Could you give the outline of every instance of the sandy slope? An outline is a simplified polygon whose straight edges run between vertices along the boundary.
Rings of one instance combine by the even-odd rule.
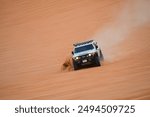
[[[140,0],[131,1],[113,0],[107,0],[103,1],[95,0],[63,0],[61,1],[53,0],[37,2],[36,0],[13,1],[9,0],[1,0],[0,3],[0,99],[150,99],[150,60],[149,62],[150,54],[150,19],[148,11],[149,10],[148,1]],[[65,60],[71,55],[72,45],[75,42],[85,40],[93,37],[101,46],[105,59],[102,67],[97,67],[79,70],[77,71],[62,71],[61,68]]]

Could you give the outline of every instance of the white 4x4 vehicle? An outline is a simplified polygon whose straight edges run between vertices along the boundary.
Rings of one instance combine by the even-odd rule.
[[[95,64],[97,66],[101,66],[101,60],[103,60],[103,55],[101,50],[98,46],[96,41],[92,40],[88,40],[90,41],[87,41],[79,43],[73,44],[74,46],[74,50],[72,52],[72,58],[74,70],[76,70],[82,67],[83,66],[91,64]]]

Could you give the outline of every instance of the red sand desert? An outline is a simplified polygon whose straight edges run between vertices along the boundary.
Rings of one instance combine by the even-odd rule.
[[[40,1],[34,0],[0,0],[0,99],[150,99],[150,18],[149,9],[150,1],[146,0],[65,0],[45,0]],[[90,39],[93,38],[99,43],[103,52],[105,59],[101,67],[93,67],[76,71],[70,70],[70,68],[62,69],[63,64],[71,55],[72,48],[74,43]]]

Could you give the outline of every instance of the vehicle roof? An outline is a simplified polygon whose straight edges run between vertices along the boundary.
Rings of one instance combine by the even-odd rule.
[[[96,43],[94,40],[90,40],[88,41],[81,42],[79,43],[74,44],[73,43],[74,47],[79,47],[91,44],[95,44],[93,43],[97,44]]]

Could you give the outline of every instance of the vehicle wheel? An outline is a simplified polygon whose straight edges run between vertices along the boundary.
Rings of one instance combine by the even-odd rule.
[[[76,64],[74,60],[73,61],[73,66],[74,70],[78,70],[79,68],[77,64]]]
[[[95,57],[95,62],[96,66],[101,66],[100,62],[99,57]]]

